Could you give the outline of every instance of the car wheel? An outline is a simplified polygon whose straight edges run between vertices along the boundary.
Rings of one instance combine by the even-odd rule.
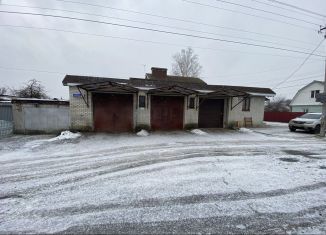
[[[291,132],[295,132],[296,130],[297,129],[293,127],[289,127],[289,128]]]
[[[320,132],[320,127],[321,129],[320,125],[317,125],[314,130],[315,135],[316,134],[319,134]]]

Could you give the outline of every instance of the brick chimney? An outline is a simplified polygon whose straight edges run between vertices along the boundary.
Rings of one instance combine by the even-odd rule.
[[[165,79],[167,76],[167,69],[165,68],[152,67],[151,69],[152,73],[152,76],[157,79]]]

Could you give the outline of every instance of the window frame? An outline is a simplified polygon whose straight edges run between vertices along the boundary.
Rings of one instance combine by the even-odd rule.
[[[139,95],[138,98],[138,107],[141,108],[146,108],[146,96],[144,95]]]
[[[189,97],[189,103],[188,108],[191,109],[195,109],[196,105],[195,106],[196,100],[196,98],[194,97]]]
[[[242,111],[250,111],[251,105],[251,98],[249,97],[247,97],[243,99],[242,107]]]
[[[315,98],[315,90],[312,90],[311,93],[311,98]]]

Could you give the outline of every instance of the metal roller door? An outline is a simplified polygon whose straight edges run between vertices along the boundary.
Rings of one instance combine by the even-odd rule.
[[[133,130],[133,95],[125,94],[105,94],[95,93],[93,96],[94,127],[95,131],[102,132],[128,132]]]
[[[200,100],[199,111],[199,115],[198,126],[201,128],[223,128],[224,105],[224,100],[222,99],[202,99]]]
[[[170,96],[151,96],[151,128],[154,130],[179,130],[183,129],[184,106],[184,97]]]

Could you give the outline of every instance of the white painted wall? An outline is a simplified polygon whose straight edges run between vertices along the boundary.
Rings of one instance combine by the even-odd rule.
[[[185,97],[184,100],[184,128],[196,128],[198,125],[199,107],[199,97],[195,95],[190,95],[192,96]],[[187,107],[189,104],[189,99],[192,98],[190,97],[195,98],[195,107],[194,109],[190,109]]]
[[[260,126],[263,124],[264,112],[264,107],[265,97],[261,96],[255,96],[251,98],[250,111],[242,111],[242,103],[241,103],[231,110],[231,106],[233,105],[233,106],[239,102],[238,97],[230,98],[228,104],[228,110],[227,125],[231,125],[236,122],[239,122],[240,126],[244,126],[244,118],[247,117],[251,117],[253,122],[253,126],[258,127],[256,126]],[[231,99],[233,99],[232,103],[231,104]]]
[[[150,103],[151,98],[149,94],[148,96],[146,91],[140,91],[137,97],[137,95],[136,94],[137,100],[137,105],[135,106],[136,114],[136,127],[141,128],[146,128],[150,129],[150,109],[151,101]],[[141,96],[139,95],[143,95],[146,97],[145,100],[145,108],[139,108],[138,100],[138,96]]]
[[[298,91],[298,92],[293,99],[290,105],[292,106],[301,105],[321,105],[321,103],[315,101],[315,98],[311,98],[311,91],[314,90],[320,90],[320,92],[323,92],[324,88],[322,83],[320,82],[314,82]]]

